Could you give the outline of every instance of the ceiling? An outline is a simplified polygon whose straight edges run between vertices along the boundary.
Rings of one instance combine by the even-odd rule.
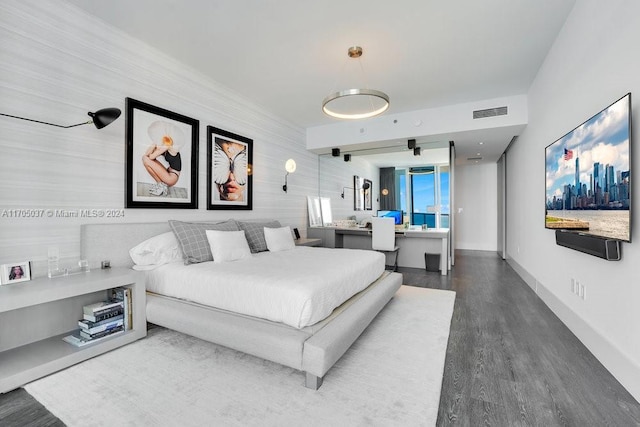
[[[395,2],[376,0],[324,0],[320,1],[282,0],[261,1],[239,0],[116,0],[104,1],[68,0],[69,2],[158,49],[242,95],[275,114],[303,128],[337,122],[321,113],[321,102],[331,91],[364,86],[386,92],[391,99],[390,114],[522,94],[526,94],[537,72],[572,8],[576,0],[462,0],[452,1],[430,0],[402,0]],[[474,155],[480,135],[454,135],[459,158]],[[364,52],[361,60],[364,77],[354,61],[347,57],[347,48],[353,45],[363,46]],[[514,134],[495,135],[498,155],[502,153]]]

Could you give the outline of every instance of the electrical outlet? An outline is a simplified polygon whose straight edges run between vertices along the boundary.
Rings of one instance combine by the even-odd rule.
[[[578,282],[577,281],[578,292],[578,296],[581,298],[583,298],[584,292],[584,285],[583,285]]]

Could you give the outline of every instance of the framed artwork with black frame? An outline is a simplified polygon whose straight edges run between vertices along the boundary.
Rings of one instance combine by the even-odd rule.
[[[252,194],[253,140],[212,126],[207,126],[207,210],[252,210]]]
[[[372,181],[368,179],[364,179],[363,191],[364,195],[364,210],[372,210],[372,194],[373,190]]]
[[[199,121],[177,113],[130,98],[126,98],[126,192],[126,208],[175,208],[198,209],[198,157]]]

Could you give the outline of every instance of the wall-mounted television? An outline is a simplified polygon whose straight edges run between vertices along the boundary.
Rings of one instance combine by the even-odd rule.
[[[403,224],[403,218],[402,211],[400,210],[378,210],[377,212],[377,216],[380,217],[389,217],[394,218],[394,221],[395,225],[399,225]]]
[[[545,174],[546,186],[545,209],[545,228],[572,231],[594,236],[631,242],[631,232],[631,94],[628,93],[545,148]]]

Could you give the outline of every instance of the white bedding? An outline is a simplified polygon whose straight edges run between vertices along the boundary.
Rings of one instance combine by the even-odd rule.
[[[148,291],[230,311],[283,323],[300,329],[314,324],[330,315],[333,310],[356,293],[364,289],[384,272],[385,258],[382,253],[365,250],[297,247],[292,250],[277,252],[262,252],[237,261],[225,263],[204,262],[197,264],[185,265],[181,262],[167,264],[147,272],[146,287]]]

